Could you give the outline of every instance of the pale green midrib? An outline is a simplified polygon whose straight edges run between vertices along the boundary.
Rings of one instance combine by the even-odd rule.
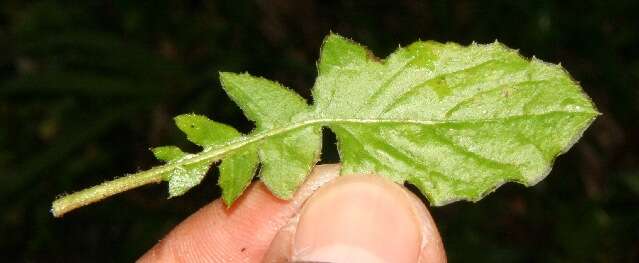
[[[560,113],[583,115],[591,115],[594,117],[600,114],[595,111],[550,111],[539,114],[516,115],[499,118],[459,120],[420,120],[398,119],[378,119],[332,118],[313,119],[297,122],[287,126],[268,130],[234,140],[220,147],[208,149],[196,154],[191,154],[175,162],[157,168],[168,166],[169,167],[161,172],[169,171],[175,167],[199,162],[209,160],[215,161],[220,159],[225,155],[233,152],[246,146],[274,136],[309,126],[321,125],[322,126],[329,126],[332,124],[406,124],[429,125],[435,125],[461,123],[494,122],[523,117],[532,117]]]
[[[589,115],[593,119],[600,114],[596,110],[590,111],[550,111],[538,114],[516,115],[499,118],[456,120],[421,120],[399,119],[367,119],[345,118],[322,118],[299,121],[284,127],[274,128],[251,135],[241,137],[221,146],[209,148],[195,154],[190,154],[173,162],[151,168],[151,169],[111,180],[94,187],[82,190],[56,199],[53,204],[52,213],[57,217],[77,208],[87,205],[116,194],[150,183],[157,183],[168,179],[167,173],[178,167],[205,161],[213,162],[221,159],[226,155],[230,154],[244,147],[261,141],[268,138],[310,126],[329,126],[333,124],[402,124],[435,125],[460,123],[493,122],[515,118],[540,116],[559,113],[581,115]]]

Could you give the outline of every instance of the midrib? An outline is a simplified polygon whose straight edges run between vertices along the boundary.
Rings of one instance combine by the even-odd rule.
[[[582,115],[580,114],[596,115],[595,113],[585,112],[552,111],[539,114],[517,115],[498,118],[494,118],[463,120],[416,120],[394,119],[378,119],[330,118],[314,119],[296,122],[288,126],[270,129],[251,135],[241,137],[226,144],[220,147],[206,149],[196,154],[190,154],[175,162],[154,168],[148,171],[162,172],[169,171],[176,167],[204,161],[215,161],[220,160],[223,156],[236,151],[246,146],[256,143],[274,136],[286,133],[306,127],[318,125],[324,126],[328,126],[332,124],[403,124],[430,125],[464,123],[492,122],[524,117],[536,117],[546,115],[561,113]]]

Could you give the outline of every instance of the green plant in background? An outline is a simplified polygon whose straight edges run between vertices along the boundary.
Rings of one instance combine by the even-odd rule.
[[[194,114],[181,115],[175,118],[178,128],[184,132],[188,140],[204,148],[200,153],[185,153],[176,146],[164,146],[151,149],[155,156],[165,164],[62,197],[53,202],[52,213],[57,216],[120,192],[146,184],[168,181],[170,197],[178,196],[200,183],[211,165],[221,160],[219,184],[223,190],[222,199],[230,206],[250,183],[259,165],[259,177],[275,196],[285,199],[290,198],[318,160],[321,150],[322,127],[327,127],[336,133],[343,173],[377,173],[400,183],[407,182],[414,185],[435,205],[443,205],[458,200],[477,201],[503,183],[513,181],[529,186],[538,182],[547,175],[556,156],[570,148],[599,113],[581,89],[560,66],[523,58],[516,52],[498,43],[463,47],[453,43],[419,42],[398,50],[382,61],[375,58],[366,48],[332,33],[325,39],[318,64],[318,75],[313,91],[313,102],[310,106],[299,95],[275,82],[245,74],[220,73],[223,88],[257,126],[250,134],[242,134],[231,127]]]

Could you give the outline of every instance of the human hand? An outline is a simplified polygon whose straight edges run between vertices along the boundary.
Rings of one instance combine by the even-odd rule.
[[[284,201],[273,196],[260,181],[249,187],[240,199],[228,210],[219,199],[201,209],[182,222],[141,258],[139,262],[338,262],[394,262],[401,263],[446,262],[445,252],[436,226],[423,203],[414,195],[402,187],[380,176],[338,176],[340,165],[317,165],[306,182],[298,191],[292,200]]]

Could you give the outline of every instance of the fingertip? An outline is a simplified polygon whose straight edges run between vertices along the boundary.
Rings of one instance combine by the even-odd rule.
[[[418,262],[423,263],[443,263],[447,262],[447,259],[442,239],[435,222],[427,207],[421,199],[411,192],[406,189],[403,189],[404,194],[406,195],[409,202],[411,203],[413,211],[419,219],[419,224],[422,235],[421,248]]]
[[[291,220],[288,225],[279,232],[267,254],[268,262],[283,262],[287,260],[314,262],[318,261],[333,262],[447,262],[440,236],[433,220],[423,203],[415,196],[404,188],[380,176],[358,176],[343,176],[326,185],[309,198],[299,214]]]

